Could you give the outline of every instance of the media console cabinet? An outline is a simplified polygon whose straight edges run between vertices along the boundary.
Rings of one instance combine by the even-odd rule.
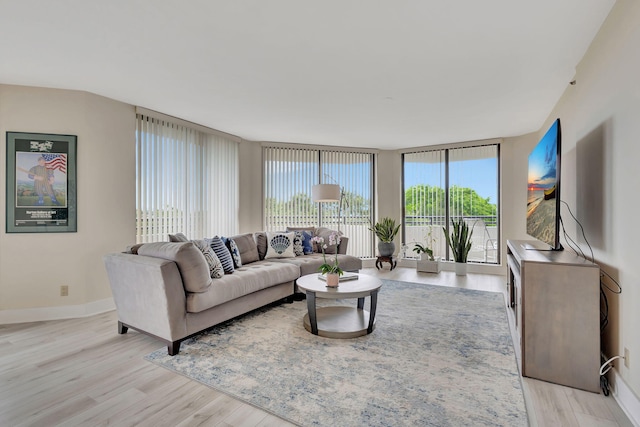
[[[515,319],[516,339],[515,345],[522,375],[533,378],[598,393],[600,386],[600,271],[599,266],[566,250],[560,251],[535,250],[536,242],[509,240],[507,244],[508,290],[507,302]]]

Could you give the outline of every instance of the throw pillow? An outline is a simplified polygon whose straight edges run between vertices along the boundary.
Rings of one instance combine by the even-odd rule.
[[[305,229],[299,229],[295,230],[288,227],[286,231],[292,231],[296,233],[296,235],[300,236],[302,243],[302,249],[304,255],[312,254],[314,251],[313,244],[311,240],[313,236],[313,232]]]
[[[232,258],[230,253],[226,246],[219,236],[216,236],[211,239],[205,239],[205,240],[213,250],[216,255],[222,264],[223,268],[225,274],[230,274],[234,272],[234,267]]]
[[[193,240],[194,245],[201,251],[205,258],[208,264],[209,269],[211,278],[219,278],[223,277],[224,273],[223,269],[222,264],[219,259],[215,253],[207,243],[206,241],[202,240]]]
[[[242,267],[242,261],[240,252],[237,245],[233,239],[229,238],[228,241],[228,246],[233,260],[234,266],[234,268],[238,268]]]
[[[302,234],[299,232],[294,232],[294,239],[293,248],[295,256],[300,256],[304,255],[303,242],[302,244],[303,239]]]
[[[275,258],[293,258],[295,255],[293,248],[295,233],[277,233],[267,232],[267,251],[264,259]]]
[[[143,244],[144,243],[140,243],[127,247],[125,253],[135,254],[138,254],[138,250]]]
[[[182,233],[177,233],[175,234],[169,234],[169,241],[172,242],[187,242],[190,240]]]

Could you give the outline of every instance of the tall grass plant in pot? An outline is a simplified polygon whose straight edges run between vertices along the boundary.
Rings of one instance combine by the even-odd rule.
[[[466,275],[467,259],[472,246],[472,241],[471,239],[473,231],[462,218],[458,220],[452,220],[451,231],[451,235],[447,234],[447,230],[443,226],[443,230],[448,245],[451,249],[456,266],[455,265],[457,275]]]

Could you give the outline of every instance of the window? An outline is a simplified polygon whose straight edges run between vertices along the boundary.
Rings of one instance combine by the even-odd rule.
[[[451,259],[442,228],[448,226],[452,219],[463,219],[473,229],[472,246],[468,261],[474,262],[497,263],[499,259],[499,207],[498,203],[499,185],[499,144],[414,152],[403,154],[404,218],[404,240],[411,250],[416,241],[434,248],[434,255]]]
[[[219,234],[231,235],[237,233],[238,189],[238,160],[237,143],[229,138],[181,123],[178,119],[174,121],[137,114],[136,141],[136,242],[141,243],[167,240],[169,234],[181,232],[191,239],[198,239]]]
[[[284,147],[263,147],[264,173],[264,212],[265,230],[270,231],[282,231],[288,226],[322,226],[339,230],[349,238],[348,253],[360,257],[372,257],[374,253],[374,243],[372,234],[368,229],[373,213],[373,153],[350,152]],[[343,193],[342,203],[314,203],[311,197],[312,186],[319,183],[340,185]]]

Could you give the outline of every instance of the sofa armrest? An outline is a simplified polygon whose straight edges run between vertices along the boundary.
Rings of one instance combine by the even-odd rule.
[[[348,245],[348,242],[349,238],[347,237],[341,236],[340,239],[340,245],[338,246],[337,253],[340,254],[346,254]]]
[[[119,321],[131,327],[171,342],[179,340],[186,336],[186,297],[180,273],[175,262],[158,258],[138,255],[119,253],[114,253],[103,256],[111,287]]]

